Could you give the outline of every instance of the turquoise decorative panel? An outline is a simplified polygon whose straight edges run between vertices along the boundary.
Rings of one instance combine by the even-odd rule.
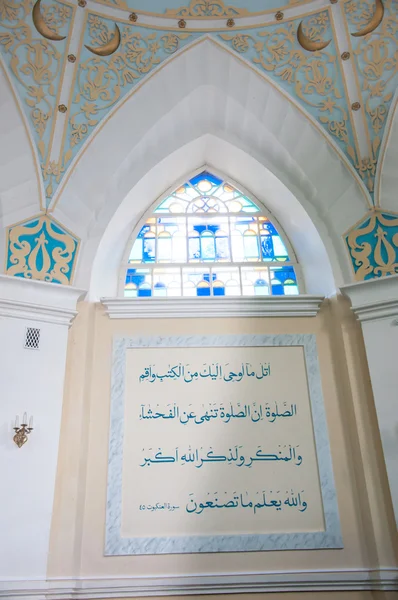
[[[50,174],[58,168],[49,160],[60,89],[65,63],[74,8],[64,3],[45,0],[39,6],[35,16],[33,16],[33,0],[18,2],[11,0],[0,0],[0,51],[21,101],[22,107],[31,126],[32,135],[38,150],[44,181],[48,181]],[[51,196],[52,190],[48,189],[48,195]]]
[[[14,276],[35,279],[54,283],[67,284],[71,283],[79,246],[79,239],[67,230],[58,222],[47,215],[41,215],[11,226],[7,229],[7,255],[6,274]]]
[[[356,280],[365,280],[398,273],[398,214],[396,214],[374,209],[368,215],[361,223],[357,225],[346,234],[345,239],[353,266]]]
[[[347,18],[348,28],[351,33],[350,38],[360,86],[359,92],[362,96],[362,103],[366,119],[369,138],[369,156],[363,158],[362,163],[358,169],[370,192],[374,192],[374,182],[379,151],[391,102],[398,84],[398,63],[397,58],[398,36],[398,25],[397,21],[398,5],[395,0],[347,0],[344,4],[344,8]],[[351,34],[362,34],[357,37]]]

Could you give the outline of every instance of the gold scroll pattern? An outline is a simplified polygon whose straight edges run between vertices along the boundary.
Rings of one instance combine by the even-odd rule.
[[[36,30],[31,19],[33,0],[25,0],[18,2],[11,0],[0,0],[0,49],[11,72],[20,97],[24,106],[26,115],[32,126],[43,169],[46,169],[51,135],[51,129],[54,119],[56,107],[56,98],[64,58],[61,53],[65,44],[44,39]],[[41,16],[47,28],[55,34],[67,33],[72,13],[72,8],[60,3],[41,5]]]
[[[358,170],[370,192],[374,192],[374,182],[380,146],[390,106],[398,81],[398,54],[397,50],[398,34],[397,3],[393,0],[384,0],[384,16],[381,22],[375,30],[362,37],[351,37],[351,42],[355,59],[369,134],[369,156],[364,158],[358,165]],[[350,32],[360,32],[372,21],[376,5],[375,0],[349,0],[344,6]]]
[[[398,273],[398,215],[377,209],[373,209],[360,225],[351,230],[345,237],[355,273],[355,279],[359,281],[372,278]]]
[[[299,99],[313,116],[322,124],[331,135],[337,139],[339,144],[350,158],[355,166],[358,162],[353,140],[350,119],[347,108],[341,74],[338,67],[334,48],[332,44],[320,51],[308,52],[297,42],[297,30],[299,22],[294,21],[277,26],[260,29],[249,33],[243,32],[219,34],[220,38],[229,43],[236,52],[246,55],[254,64],[274,78],[292,95]],[[324,42],[332,37],[329,25],[328,12],[324,11],[302,21],[302,29],[307,39],[313,42]]]
[[[7,275],[63,284],[69,284],[72,277],[79,244],[79,240],[69,232],[64,229],[56,220],[46,215],[42,215],[9,227],[7,233]]]
[[[245,8],[240,8],[226,5],[222,0],[191,0],[189,6],[184,6],[174,9],[166,9],[166,16],[181,17],[237,17],[246,16],[251,13]]]
[[[121,43],[117,50],[109,57],[103,57],[88,55],[79,65],[69,125],[68,141],[69,147],[66,153],[65,164],[69,159],[71,154],[80,145],[108,111],[128,92],[135,83],[146,75],[164,59],[173,54],[179,49],[182,42],[190,37],[190,33],[158,32],[150,32],[146,34],[131,26],[121,27]],[[114,34],[114,23],[109,23],[95,15],[90,15],[88,21],[91,47],[100,47],[110,42]]]

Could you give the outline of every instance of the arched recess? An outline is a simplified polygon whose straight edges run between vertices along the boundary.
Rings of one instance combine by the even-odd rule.
[[[32,144],[24,119],[22,111],[18,105],[17,97],[13,90],[4,70],[0,63],[0,113],[2,117],[0,121],[0,271],[4,271],[5,228],[9,225],[37,214],[40,210],[40,188],[38,172]]]
[[[163,66],[120,106],[92,140],[67,182],[54,213],[57,218],[82,238],[82,249],[75,284],[90,288],[93,297],[116,294],[118,265],[131,228],[155,199],[182,176],[207,163],[242,184],[265,204],[277,217],[299,254],[313,231],[318,238],[318,256],[323,242],[329,256],[337,286],[352,279],[351,269],[341,235],[366,213],[367,205],[361,186],[310,118],[270,82],[248,66],[227,49],[211,40],[204,39]],[[307,282],[308,292],[321,289]],[[330,282],[321,291],[331,292]],[[109,246],[109,236],[115,236]],[[114,266],[114,281],[110,274]]]
[[[389,118],[384,136],[383,145],[381,149],[381,155],[379,177],[379,181],[377,182],[378,200],[379,205],[384,209],[389,210],[394,212],[398,212],[398,196],[397,192],[398,186],[398,172],[397,168],[398,146],[398,90],[393,101],[390,109]]]

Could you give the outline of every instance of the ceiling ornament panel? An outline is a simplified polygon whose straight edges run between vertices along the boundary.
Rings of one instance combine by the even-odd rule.
[[[358,90],[358,95],[367,125],[368,147],[368,156],[363,156],[360,168],[360,173],[370,192],[374,192],[374,182],[381,143],[385,129],[388,114],[397,84],[398,62],[398,36],[397,3],[392,0],[385,0],[384,4],[379,0],[375,3],[367,0],[347,0],[344,5],[344,10],[347,17],[346,26],[351,33],[349,37],[356,68],[356,83]]]
[[[116,105],[146,76],[183,47],[204,35],[212,35],[280,86],[316,120],[345,155],[372,195],[376,173],[378,153],[397,77],[396,41],[398,24],[393,9],[394,0],[362,0],[345,0],[344,7],[346,35],[345,53],[341,53],[342,37],[338,40],[333,17],[334,6],[298,17],[239,28],[239,18],[234,20],[235,28],[215,29],[213,20],[207,28],[199,28],[165,29],[164,18],[156,28],[93,12],[54,0],[24,0],[18,4],[13,0],[0,0],[2,19],[0,27],[0,48],[29,120],[40,158],[47,206],[51,210],[51,203],[70,165],[90,135]],[[197,0],[190,3],[187,9],[211,14],[227,10],[221,0]],[[355,81],[348,96],[347,69],[343,68],[341,54],[354,57],[349,63],[355,63]],[[72,27],[81,31],[80,42],[74,54],[70,55]],[[352,33],[362,33],[377,25],[381,21],[374,31],[355,38]],[[68,65],[69,73],[64,77],[66,55],[73,65]],[[352,113],[357,108],[362,115],[356,121]],[[363,129],[363,141],[360,145],[358,127]],[[57,107],[63,115],[56,123]],[[54,128],[59,134],[54,143]],[[75,10],[78,14],[73,25]]]
[[[398,3],[394,0],[344,0],[331,4],[329,0],[297,1],[273,0],[264,12],[264,3],[256,0],[189,0],[181,7],[181,0],[168,0],[166,9],[164,0],[135,0],[133,7],[128,0],[105,0],[97,13],[83,1],[77,5],[61,0],[0,0],[0,52],[10,80],[25,114],[37,152],[45,195],[43,204],[51,213],[72,169],[76,167],[82,151],[92,136],[119,105],[152,74],[181,51],[205,36],[210,36],[275,84],[322,127],[331,144],[339,149],[363,183],[363,189],[370,205],[379,203],[379,198],[373,198],[378,159],[392,98],[397,86]],[[135,10],[134,19],[122,15],[120,9]],[[179,19],[183,19],[185,28],[178,28]],[[356,268],[357,276],[361,276],[365,269]],[[150,12],[159,16],[145,17]]]
[[[50,2],[46,0],[35,4],[36,13],[33,12],[33,0],[18,2],[14,0],[0,0],[0,48],[3,59],[30,126],[32,136],[36,146],[44,182],[48,179],[48,173],[55,169],[50,156],[60,92],[65,65],[67,49],[70,37],[74,7],[62,2]]]
[[[346,95],[341,69],[337,56],[334,34],[330,22],[329,11],[324,10],[302,20],[296,20],[259,29],[233,33],[219,33],[219,37],[224,41],[236,52],[243,55],[293,97],[324,127],[341,149],[349,158],[355,168],[360,160],[358,150],[355,146],[355,140],[348,99]],[[297,33],[301,31],[304,37],[311,45],[306,51],[303,47],[303,37],[300,45]],[[319,44],[325,48],[321,51],[312,50],[312,44]]]
[[[47,215],[40,215],[11,226],[7,230],[7,246],[6,269],[7,275],[21,277],[62,284],[70,284],[73,276],[79,245],[79,239],[61,225],[58,221]]]
[[[384,211],[374,208],[364,219],[363,221],[354,227],[345,235],[345,239],[350,255],[355,275],[355,279],[359,281],[398,273],[398,214]]]
[[[185,45],[201,34],[145,29],[130,25],[119,23],[121,35],[120,46],[108,57],[97,56],[92,52],[107,47],[115,40],[115,22],[89,12],[84,37],[84,47],[81,52],[79,63],[76,69],[74,83],[72,90],[68,121],[63,149],[63,164],[66,165],[77,153],[96,127],[119,101],[123,99],[146,75]]]

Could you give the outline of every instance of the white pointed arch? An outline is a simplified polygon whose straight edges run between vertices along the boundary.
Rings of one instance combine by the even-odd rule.
[[[102,248],[107,245],[106,238],[111,231],[117,231],[112,253],[119,262],[131,229],[123,229],[127,222],[131,228],[158,196],[177,179],[206,163],[218,169],[254,193],[277,217],[298,252],[294,237],[301,239],[300,244],[306,246],[305,229],[313,229],[319,240],[321,235],[332,264],[337,285],[351,280],[351,269],[341,236],[351,225],[365,214],[368,206],[361,185],[307,115],[255,71],[250,68],[227,49],[208,39],[204,39],[176,57],[161,69],[124,102],[93,139],[70,178],[59,200],[54,215],[83,239],[82,253],[75,284],[87,286],[95,255],[96,259],[91,285],[93,295],[116,295],[116,288],[109,277],[109,255],[102,268],[98,268]],[[298,222],[302,230],[294,232]],[[289,194],[293,199],[290,203],[286,199]],[[292,212],[294,201],[298,210]],[[309,291],[315,287],[306,283]]]
[[[266,217],[275,228],[287,252],[286,262],[281,263],[276,259],[271,262],[254,262],[256,267],[283,267],[288,265],[293,267],[299,293],[305,293],[305,285],[295,251],[281,224],[277,220],[275,216],[246,188],[214,167],[204,164],[194,170],[185,177],[179,177],[161,196],[156,199],[135,226],[127,242],[119,270],[118,295],[123,297],[125,293],[126,273],[131,268],[137,269],[149,267],[147,262],[130,264],[129,260],[132,249],[143,226],[147,225],[148,219],[152,220],[164,217],[168,219],[175,217],[174,212],[166,213],[156,211],[166,199],[193,178],[205,173],[217,178],[225,184],[231,185],[255,206],[259,212],[241,212],[238,216],[255,217]],[[234,268],[235,262],[231,245],[230,249],[221,263],[215,259],[204,263],[187,263],[184,267],[193,268],[203,268],[205,273],[209,266],[215,271],[221,268]],[[186,217],[205,217],[210,224],[215,217],[215,223],[221,227],[219,219],[228,215],[234,217],[236,213],[230,212],[225,206],[220,212],[208,213],[200,211],[191,211],[187,208]],[[152,266],[156,269],[172,268],[175,273],[175,267],[180,268],[181,264],[177,264],[172,261],[161,261],[155,260]],[[188,221],[187,228],[184,233],[180,230],[179,235],[188,245],[189,235]],[[233,226],[231,222],[224,236],[229,238],[229,246],[232,242],[229,228]],[[242,279],[242,273],[235,272],[236,276]],[[254,266],[249,260],[246,266]],[[191,203],[198,201],[197,195]],[[272,294],[272,287],[267,287]],[[202,196],[208,196],[205,192]],[[181,212],[178,218],[181,219]]]

